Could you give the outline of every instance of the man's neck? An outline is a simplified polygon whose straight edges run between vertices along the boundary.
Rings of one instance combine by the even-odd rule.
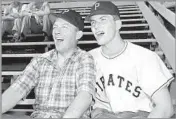
[[[65,52],[57,52],[57,56],[58,62],[57,63],[60,67],[63,63],[64,65],[64,63],[67,59],[71,57],[71,56],[75,51],[77,48],[74,48],[70,50]]]
[[[114,37],[114,39],[107,44],[103,46],[101,46],[102,50],[102,53],[108,57],[112,57],[117,55],[124,49],[125,45],[125,41],[123,41],[123,39],[119,36],[121,35],[116,35],[116,37]]]

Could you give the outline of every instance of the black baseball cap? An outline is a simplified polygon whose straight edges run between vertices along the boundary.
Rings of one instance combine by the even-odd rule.
[[[52,23],[54,24],[54,22],[55,22],[57,18],[59,18],[63,19],[77,27],[80,31],[83,31],[84,27],[84,21],[81,16],[80,14],[75,11],[70,9],[67,9],[61,13],[58,14],[54,13],[49,15],[49,17]]]
[[[100,1],[96,2],[91,8],[91,11],[89,15],[87,16],[85,20],[88,21],[89,21],[91,16],[96,15],[102,14],[109,15],[115,15],[119,17],[120,20],[120,16],[119,11],[117,7],[117,6],[110,1]]]

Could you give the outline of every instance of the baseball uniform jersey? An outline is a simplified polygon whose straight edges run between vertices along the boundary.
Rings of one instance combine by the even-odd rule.
[[[147,49],[129,42],[125,42],[125,46],[123,50],[113,58],[109,58],[102,53],[101,47],[94,49],[90,51],[96,62],[97,71],[96,88],[97,93],[96,94],[96,102],[93,108],[97,107],[104,108],[110,111],[117,112],[129,111],[136,112],[139,110],[151,112],[153,105],[151,97],[156,93],[163,87],[169,84],[173,79],[173,77],[163,62],[157,54]]]

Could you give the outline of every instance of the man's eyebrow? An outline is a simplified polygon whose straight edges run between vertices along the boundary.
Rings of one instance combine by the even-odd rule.
[[[100,19],[105,18],[107,18],[107,16],[101,16]]]
[[[102,16],[97,19],[107,18],[107,16]],[[94,19],[90,19],[90,21],[96,21]]]
[[[70,25],[68,23],[65,23],[61,25],[68,25],[66,26]]]
[[[55,24],[54,23],[53,27],[63,26],[64,25],[68,26],[70,24],[66,23],[64,23],[59,25]]]
[[[52,26],[59,26],[68,25],[66,26],[70,25],[68,23],[64,23],[62,24],[58,24],[60,25],[55,24]]]

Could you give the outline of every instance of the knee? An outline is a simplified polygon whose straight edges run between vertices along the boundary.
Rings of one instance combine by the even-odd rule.
[[[18,20],[16,21],[21,20],[21,18],[17,18],[14,20]]]

